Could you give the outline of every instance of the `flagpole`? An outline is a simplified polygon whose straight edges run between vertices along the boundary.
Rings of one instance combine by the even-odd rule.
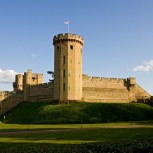
[[[67,21],[65,21],[64,24],[67,24],[67,30],[69,34],[69,20]]]
[[[68,22],[68,34],[69,32],[69,20]]]

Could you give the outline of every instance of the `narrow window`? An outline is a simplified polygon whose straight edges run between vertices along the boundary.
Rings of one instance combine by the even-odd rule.
[[[61,49],[60,48],[60,46],[57,46],[57,50]]]
[[[65,77],[65,68],[63,71],[63,77]]]
[[[70,74],[69,72],[69,76],[70,78]]]
[[[63,56],[63,64],[65,64],[65,56]]]
[[[65,91],[65,83],[63,83],[63,91]]]
[[[73,49],[73,45],[70,45],[70,49],[74,50]]]
[[[70,87],[69,85],[69,89],[70,91]]]

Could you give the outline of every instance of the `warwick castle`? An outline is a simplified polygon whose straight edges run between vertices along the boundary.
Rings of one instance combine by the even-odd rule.
[[[43,74],[39,73],[35,74],[31,71],[33,70],[29,70],[23,74],[17,74],[15,77],[15,81],[13,84],[14,91],[11,92],[5,91],[0,92],[0,115],[15,107],[15,106],[24,101],[31,102],[41,102],[45,101],[53,103],[65,103],[77,101],[78,102],[108,102],[115,103],[120,102],[124,103],[135,102],[143,102],[150,101],[152,98],[150,94],[148,93],[141,87],[136,83],[136,79],[132,77],[124,79],[120,78],[111,78],[91,77],[82,73],[82,49],[84,42],[83,37],[74,34],[65,33],[67,34],[59,34],[53,38],[54,52],[54,72],[50,72],[54,77],[54,79],[47,83],[43,83]]]

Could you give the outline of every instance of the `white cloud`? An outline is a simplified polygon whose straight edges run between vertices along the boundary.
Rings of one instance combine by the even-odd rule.
[[[13,70],[4,70],[0,69],[0,83],[11,83],[15,81],[15,76],[17,73]]]
[[[148,61],[150,62],[144,62],[144,64],[142,65],[137,66],[132,69],[134,71],[143,71],[148,72],[153,70],[153,60]]]
[[[36,58],[36,56],[33,52],[31,55],[32,58]]]

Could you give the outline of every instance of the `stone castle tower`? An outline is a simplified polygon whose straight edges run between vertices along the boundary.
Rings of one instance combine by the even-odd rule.
[[[23,83],[24,97],[24,101],[28,101],[29,100],[30,92],[30,86],[33,85],[42,84],[43,82],[43,74],[34,74],[33,75],[32,70],[29,69],[28,71],[24,73],[23,78]]]
[[[19,74],[17,74],[15,80],[15,82],[13,82],[14,91],[17,92],[19,92],[23,91],[24,95],[24,101],[28,101],[30,96],[30,88],[32,85],[36,85],[44,83],[43,82],[43,74],[37,73],[39,74],[36,74],[32,73],[32,70],[28,69],[28,71],[23,74],[25,75]]]
[[[82,37],[75,34],[72,35],[68,33],[64,35],[62,33],[56,36],[55,35],[53,39],[54,51],[54,101],[66,102],[70,100],[81,100],[82,96],[82,47],[84,43],[83,39]]]
[[[15,80],[17,81],[13,82],[14,91],[16,92],[24,90],[23,89],[23,75],[22,74],[18,74],[15,76]]]

